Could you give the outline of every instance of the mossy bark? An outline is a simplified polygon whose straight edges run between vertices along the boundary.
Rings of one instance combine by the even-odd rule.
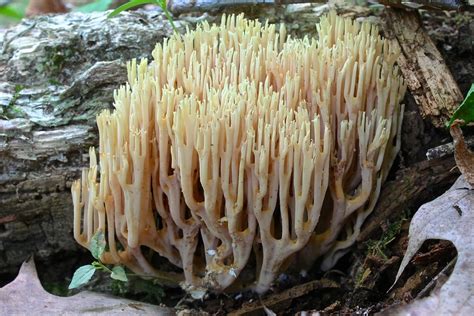
[[[127,81],[125,61],[134,58],[149,58],[154,45],[172,32],[168,22],[158,13],[125,13],[114,19],[107,19],[106,13],[96,13],[91,15],[73,14],[40,17],[27,20],[0,35],[0,248],[0,273],[12,272],[31,254],[41,257],[47,257],[59,251],[79,249],[72,237],[72,201],[70,195],[70,183],[80,176],[80,169],[88,163],[87,148],[97,144],[98,136],[94,116],[103,109],[112,107],[114,89]]]

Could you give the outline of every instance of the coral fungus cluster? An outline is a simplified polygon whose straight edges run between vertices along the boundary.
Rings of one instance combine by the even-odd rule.
[[[91,238],[98,230],[105,233],[108,249],[102,259],[105,263],[122,264],[141,275],[158,277],[164,273],[149,256],[150,250],[183,270],[185,286],[221,291],[233,284],[244,269],[254,269],[254,290],[265,292],[287,263],[299,256],[306,260],[295,260],[307,264],[324,255],[323,267],[329,268],[345,249],[354,242],[364,220],[374,207],[383,181],[398,151],[402,109],[399,104],[406,88],[394,64],[399,53],[394,46],[379,36],[377,27],[341,18],[332,13],[322,18],[317,26],[318,38],[293,39],[287,36],[283,24],[277,32],[275,25],[261,23],[238,16],[224,17],[220,25],[203,24],[183,35],[176,34],[155,47],[152,63],[131,61],[128,66],[128,84],[115,91],[115,111],[104,111],[97,118],[100,137],[98,166],[94,149],[90,149],[90,166],[72,186],[74,209],[74,236],[83,247],[90,247]]]

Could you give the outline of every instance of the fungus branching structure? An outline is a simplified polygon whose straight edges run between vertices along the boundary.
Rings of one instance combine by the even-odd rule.
[[[317,24],[318,38],[293,39],[286,35],[285,27],[265,24],[238,16],[224,17],[219,25],[210,25],[205,22],[183,35],[176,34],[155,47],[152,63],[131,61],[128,65],[128,83],[115,91],[114,111],[103,111],[97,118],[100,137],[98,164],[95,149],[90,149],[90,166],[72,186],[74,209],[74,237],[82,245],[89,248],[92,237],[99,231],[104,232],[108,248],[101,258],[104,263],[124,265],[140,275],[151,277],[170,277],[159,263],[166,261],[182,269],[182,274],[175,274],[187,288],[205,288],[219,293],[250,273],[254,291],[265,292],[282,270],[309,264],[320,257],[323,268],[329,268],[355,240],[363,222],[374,207],[382,184],[399,149],[402,112],[400,101],[406,89],[395,63],[400,51],[378,35],[377,27],[342,18],[331,12]]]

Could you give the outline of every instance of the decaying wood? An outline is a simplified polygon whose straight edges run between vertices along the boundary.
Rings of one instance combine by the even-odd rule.
[[[242,315],[246,315],[257,312],[257,311],[261,311],[267,308],[271,310],[274,305],[285,303],[291,305],[292,300],[296,299],[316,290],[329,289],[335,289],[340,287],[333,280],[323,279],[321,280],[316,280],[301,284],[295,286],[291,288],[280,293],[270,295],[264,299],[258,301],[250,302],[245,304],[238,310],[229,313],[229,315],[235,316]]]
[[[428,160],[439,158],[441,158],[449,155],[453,155],[454,151],[454,144],[455,143],[452,142],[445,144],[432,148],[431,148],[427,151],[426,156]],[[468,136],[466,137],[465,138],[465,142],[468,147],[472,149],[474,149],[474,136]]]
[[[455,179],[459,176],[459,172],[456,168],[456,164],[452,156],[448,156],[438,159],[423,161],[412,166],[398,171],[394,180],[389,181],[384,185],[378,202],[374,211],[367,220],[358,238],[359,242],[365,241],[375,235],[381,236],[381,224],[385,222],[400,218],[402,211],[420,206],[423,203],[428,201],[433,198],[433,193],[442,193],[444,189],[455,181]]]
[[[436,127],[442,128],[462,101],[463,96],[444,60],[434,43],[424,29],[418,12],[392,8],[386,10],[387,24],[385,28],[386,36],[395,40],[400,46],[402,53],[398,60],[398,63],[406,81],[410,91],[418,105],[423,116],[429,118]]]
[[[180,14],[194,12],[206,12],[238,7],[238,8],[258,5],[259,6],[266,6],[267,8],[271,6],[302,3],[324,3],[328,1],[324,0],[249,0],[222,0],[218,1],[210,0],[168,0],[167,3],[168,10],[174,14]]]

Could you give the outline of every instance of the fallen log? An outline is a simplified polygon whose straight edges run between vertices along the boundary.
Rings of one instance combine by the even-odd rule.
[[[408,88],[413,96],[423,117],[428,118],[437,128],[443,128],[446,123],[459,105],[463,101],[463,96],[443,58],[434,43],[424,29],[418,12],[400,9],[388,8],[386,11],[386,26],[384,30],[386,36],[394,40],[400,46],[402,53],[397,61],[400,68],[406,81]]]
[[[382,233],[382,223],[387,223],[400,217],[403,211],[410,209],[416,209],[422,204],[445,191],[456,179],[460,173],[456,166],[453,155],[437,159],[423,161],[406,168],[400,170],[396,172],[395,179],[387,182],[383,188],[378,202],[374,211],[369,217],[364,225],[358,238],[358,242],[366,241],[374,236],[380,236]]]
[[[148,58],[156,43],[172,33],[170,25],[162,15],[156,12],[127,12],[114,19],[107,19],[106,13],[96,13],[89,15],[75,13],[53,16],[44,16],[25,20],[17,26],[0,34],[0,273],[13,273],[24,260],[34,253],[41,259],[62,251],[71,251],[79,249],[72,237],[72,203],[70,195],[70,183],[80,176],[80,170],[88,162],[87,147],[97,145],[98,136],[94,116],[103,109],[111,107],[113,100],[113,90],[126,81],[125,61],[134,58]],[[189,24],[185,21],[181,21],[181,28]]]

